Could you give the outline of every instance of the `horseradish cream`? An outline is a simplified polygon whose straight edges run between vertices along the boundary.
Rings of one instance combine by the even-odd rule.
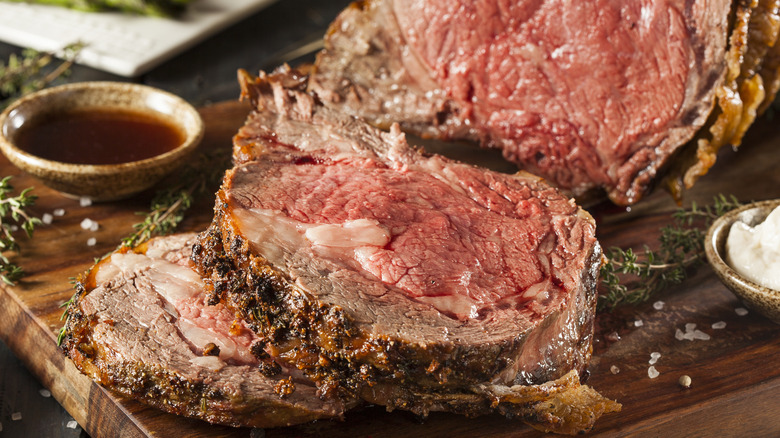
[[[742,222],[735,222],[730,229],[726,244],[726,262],[741,275],[753,282],[772,289],[780,291],[780,207],[776,207],[769,215],[764,222],[752,227]]]

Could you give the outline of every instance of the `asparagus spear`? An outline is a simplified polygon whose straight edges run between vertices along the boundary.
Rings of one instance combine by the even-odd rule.
[[[51,5],[69,8],[82,11],[93,12],[112,11],[150,16],[167,17],[173,16],[181,12],[191,0],[9,0],[11,1]]]

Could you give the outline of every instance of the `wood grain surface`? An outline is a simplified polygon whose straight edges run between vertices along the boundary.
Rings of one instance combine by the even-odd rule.
[[[780,366],[780,327],[752,311],[745,316],[735,314],[735,309],[745,306],[718,281],[707,265],[702,267],[680,286],[669,289],[653,299],[665,301],[663,309],[657,310],[649,303],[599,315],[594,357],[589,368],[589,383],[606,396],[623,403],[623,412],[604,416],[590,434],[596,436],[775,436],[780,435]],[[455,415],[435,413],[423,420],[403,411],[388,412],[378,407],[368,407],[348,413],[343,421],[323,421],[290,428],[258,430],[228,428],[170,415],[109,392],[80,374],[56,345],[56,334],[62,324],[60,304],[72,296],[71,278],[89,268],[94,259],[114,249],[140,219],[136,212],[147,210],[152,193],[146,193],[127,201],[81,207],[78,201],[64,197],[17,170],[0,156],[1,175],[14,175],[12,182],[18,188],[34,185],[39,199],[34,210],[38,216],[64,208],[65,214],[54,218],[53,224],[38,228],[32,241],[21,238],[22,251],[10,257],[29,274],[17,285],[0,287],[0,336],[29,369],[91,436],[186,436],[190,437],[251,436],[282,437],[317,436],[349,436],[382,437],[413,436],[533,437],[542,435],[519,422],[495,415],[471,419]],[[763,119],[751,130],[739,152],[723,151],[715,168],[686,195],[686,202],[708,203],[718,193],[733,194],[743,201],[780,198],[780,130],[772,120]],[[659,191],[628,211],[598,205],[590,209],[598,221],[598,235],[604,246],[654,246],[661,227],[670,223],[676,206],[666,194]],[[230,148],[231,137],[244,120],[248,110],[244,104],[229,102],[201,108],[207,127],[203,148]],[[203,230],[210,220],[212,199],[204,199],[182,225],[182,230]],[[678,341],[673,334],[690,322],[712,337],[707,341]],[[647,376],[651,352],[662,354],[655,365],[660,375],[652,380]],[[85,217],[100,223],[96,232],[81,229],[80,224]],[[692,387],[684,390],[676,383],[683,373],[692,377]],[[712,329],[713,322],[726,321],[725,329]],[[621,339],[607,341],[605,334],[617,332]],[[90,237],[98,239],[95,247],[85,244]],[[479,159],[497,163],[493,154]],[[452,154],[462,157],[472,154],[456,150]],[[609,370],[614,366],[620,370],[615,374]]]

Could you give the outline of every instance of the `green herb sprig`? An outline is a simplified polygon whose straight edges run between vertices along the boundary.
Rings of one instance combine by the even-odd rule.
[[[25,189],[17,196],[11,196],[14,189],[10,183],[11,177],[7,176],[0,181],[0,280],[9,285],[14,285],[24,274],[22,268],[10,262],[5,253],[9,251],[19,251],[19,245],[14,235],[14,228],[18,227],[23,230],[30,239],[33,234],[34,228],[41,223],[40,219],[31,215],[28,210],[35,203],[37,196],[31,194],[32,187]]]
[[[117,12],[160,17],[167,17],[174,16],[182,12],[191,0],[11,0],[11,1],[42,4],[62,7],[87,12],[108,12],[113,11]]]
[[[0,61],[0,110],[4,109],[15,100],[24,95],[44,88],[57,79],[68,74],[75,58],[83,46],[79,44],[71,44],[63,49],[63,60],[57,65],[50,68],[55,56],[48,52],[41,52],[30,49],[24,49],[20,56],[11,53],[6,63]]]
[[[193,204],[197,196],[208,192],[218,184],[230,161],[229,150],[213,150],[200,154],[193,162],[188,164],[181,171],[176,184],[157,192],[151,202],[150,211],[138,213],[145,216],[143,221],[133,225],[134,232],[122,240],[120,247],[134,247],[156,235],[166,235],[174,232],[185,217],[185,213]]]
[[[655,252],[647,246],[637,253],[631,248],[625,250],[615,247],[604,250],[607,260],[601,268],[601,293],[599,297],[599,309],[610,309],[622,304],[634,304],[646,301],[653,295],[673,285],[681,283],[687,276],[688,270],[704,261],[704,239],[709,225],[721,215],[742,205],[734,196],[725,196],[721,194],[715,197],[712,205],[699,206],[694,202],[690,209],[679,208],[673,215],[674,223],[662,228],[659,240],[660,248]]]

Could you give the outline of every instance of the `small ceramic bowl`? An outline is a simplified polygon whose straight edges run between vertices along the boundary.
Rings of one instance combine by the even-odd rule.
[[[0,148],[11,163],[42,181],[46,185],[71,197],[87,197],[96,201],[110,201],[126,198],[151,187],[165,176],[180,166],[195,149],[203,137],[204,124],[197,110],[184,100],[170,93],[144,85],[118,82],[81,82],[49,88],[20,98],[0,114]],[[15,142],[17,133],[24,124],[33,123],[57,112],[92,110],[106,110],[133,111],[153,116],[179,128],[184,135],[184,141],[172,150],[150,158],[117,164],[74,164],[48,160],[21,150]]]
[[[722,282],[750,308],[762,314],[780,325],[780,292],[757,284],[741,276],[725,262],[725,245],[732,224],[739,220],[751,226],[763,222],[772,210],[780,205],[780,200],[769,200],[746,205],[729,212],[717,219],[711,226],[708,231],[705,242],[705,250],[707,259]]]

